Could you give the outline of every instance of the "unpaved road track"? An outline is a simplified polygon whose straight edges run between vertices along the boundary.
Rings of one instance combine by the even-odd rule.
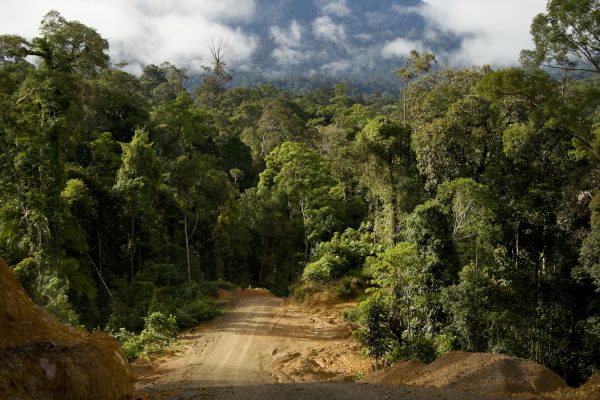
[[[215,386],[266,383],[276,382],[262,366],[261,356],[270,345],[269,332],[272,328],[272,322],[281,308],[282,299],[270,297],[248,297],[236,299],[234,308],[225,315],[203,329],[193,330],[183,336],[181,340],[183,351],[175,357],[168,357],[160,365],[160,369],[150,385],[158,387],[174,384],[192,384],[197,386],[208,385]]]
[[[346,360],[346,348],[351,340],[346,332],[337,324],[306,317],[300,309],[291,310],[282,307],[283,300],[271,297],[243,297],[235,300],[232,309],[224,316],[203,327],[187,332],[181,338],[178,352],[158,358],[151,363],[135,363],[134,369],[138,378],[138,387],[143,398],[158,399],[286,400],[305,399],[340,400],[401,399],[411,400],[431,399],[464,400],[486,399],[479,396],[443,390],[385,386],[350,383],[320,383],[282,384],[277,382],[305,382],[315,379],[314,369],[303,378],[302,373],[274,373],[274,366],[278,365],[279,372],[287,365],[302,362],[319,370],[320,365],[333,371],[341,361],[330,360],[331,349],[338,349],[337,360]],[[327,354],[320,359],[313,354]],[[324,362],[335,364],[327,366]]]

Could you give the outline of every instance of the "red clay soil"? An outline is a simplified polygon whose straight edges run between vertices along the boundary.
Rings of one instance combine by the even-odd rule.
[[[122,351],[114,339],[103,333],[93,334],[67,326],[58,321],[32,302],[28,297],[9,267],[0,258],[0,398],[9,400],[24,399],[124,399],[134,396],[133,375]]]
[[[425,364],[418,361],[406,361],[368,377],[367,381],[373,383],[380,383],[427,387],[445,388],[464,391],[487,396],[505,398],[517,395],[531,395],[535,396],[565,388],[566,384],[564,380],[545,367],[523,359],[494,354],[482,353],[451,352],[443,355],[430,364]]]
[[[587,382],[576,389],[570,388],[563,388],[551,393],[544,394],[536,399],[545,400],[600,400],[600,373],[594,373]],[[533,396],[528,398],[524,398],[524,400],[534,400]]]

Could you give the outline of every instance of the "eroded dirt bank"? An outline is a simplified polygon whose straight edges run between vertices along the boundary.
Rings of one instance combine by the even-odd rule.
[[[8,266],[0,258],[0,399],[16,400],[25,399],[99,399],[113,400],[129,398],[134,395],[133,375],[122,351],[115,340],[103,333],[93,334],[64,325],[37,306],[30,300]]]

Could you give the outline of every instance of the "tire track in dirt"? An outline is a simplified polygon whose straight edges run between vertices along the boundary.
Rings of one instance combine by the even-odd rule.
[[[269,372],[264,370],[261,356],[271,344],[268,335],[272,320],[281,309],[282,299],[270,297],[246,297],[234,300],[234,307],[223,317],[219,318],[205,327],[193,329],[185,333],[180,337],[177,354],[165,355],[153,360],[151,372],[139,379],[138,386],[151,388],[174,384],[187,384],[215,386],[266,383],[274,382]]]

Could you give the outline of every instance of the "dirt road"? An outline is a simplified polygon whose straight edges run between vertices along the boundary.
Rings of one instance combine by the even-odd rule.
[[[155,372],[141,381],[142,386],[160,387],[171,384],[216,385],[237,385],[276,382],[262,366],[261,356],[270,344],[268,334],[272,327],[272,321],[281,308],[282,299],[270,297],[247,297],[235,300],[235,307],[224,316],[203,328],[190,331],[183,335],[180,340],[181,352],[175,356],[161,357],[155,365]]]
[[[285,305],[282,299],[270,297],[242,297],[234,300],[231,310],[211,323],[183,334],[176,348],[164,355],[149,361],[138,361],[133,366],[138,380],[137,387],[144,398],[157,399],[262,399],[277,400],[310,399],[343,400],[396,399],[415,400],[435,398],[453,400],[472,400],[485,398],[458,392],[429,389],[347,383],[371,371],[371,362],[360,355],[358,346],[351,337],[351,327],[340,318],[340,311],[346,305],[311,307]],[[333,379],[339,382],[321,382]]]

